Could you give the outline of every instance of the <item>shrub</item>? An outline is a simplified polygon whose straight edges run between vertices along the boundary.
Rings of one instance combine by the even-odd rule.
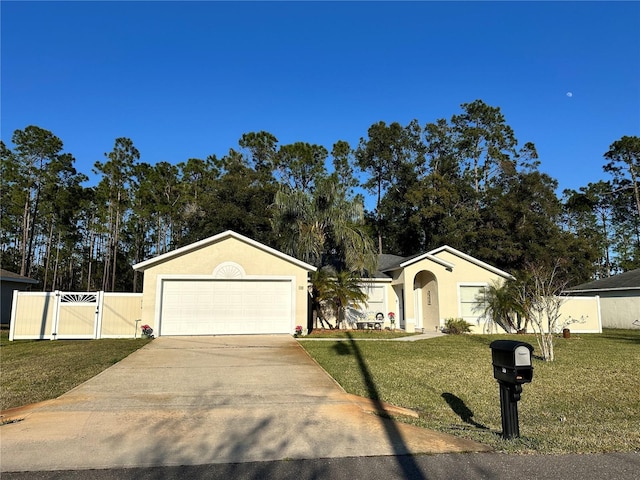
[[[452,334],[458,334],[469,333],[472,325],[467,322],[461,318],[450,318],[445,320],[445,333]]]

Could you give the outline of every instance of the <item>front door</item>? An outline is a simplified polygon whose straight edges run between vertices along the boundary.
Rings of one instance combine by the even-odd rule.
[[[439,317],[438,290],[437,280],[434,274],[428,271],[423,271],[416,275],[414,282],[414,295],[416,323],[416,328],[424,329],[424,331],[433,331],[439,327],[440,321]]]

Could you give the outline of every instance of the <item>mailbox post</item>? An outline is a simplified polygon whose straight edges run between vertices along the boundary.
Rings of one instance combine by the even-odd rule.
[[[533,348],[530,344],[518,341],[506,340],[496,340],[490,344],[494,376],[498,380],[500,387],[500,398],[503,438],[510,439],[520,436],[517,403],[520,399],[522,390],[522,384],[531,382],[533,375],[532,356]]]

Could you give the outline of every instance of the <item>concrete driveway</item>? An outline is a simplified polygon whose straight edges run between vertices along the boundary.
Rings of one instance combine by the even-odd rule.
[[[191,465],[275,460],[474,451],[487,451],[483,445],[385,419],[369,411],[380,407],[345,393],[306,353],[294,339],[287,335],[268,336],[160,337],[107,370],[59,398],[15,413],[16,422],[0,426],[0,470],[4,472],[121,467]]]

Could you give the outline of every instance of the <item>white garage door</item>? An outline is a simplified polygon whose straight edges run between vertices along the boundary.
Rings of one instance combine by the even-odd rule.
[[[288,279],[282,280],[182,280],[163,279],[162,288],[162,301],[160,317],[159,335],[202,335],[291,333],[293,326],[292,281]]]

